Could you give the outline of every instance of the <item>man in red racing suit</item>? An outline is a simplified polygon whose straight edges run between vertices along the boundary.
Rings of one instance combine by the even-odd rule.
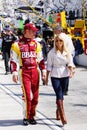
[[[24,30],[24,36],[21,41],[17,42],[18,43],[13,43],[11,49],[11,59],[10,61],[11,65],[11,69],[13,76],[13,81],[17,83],[18,79],[18,61],[19,63],[19,70],[21,85],[23,90],[23,94],[24,106],[25,108],[24,113],[23,124],[25,125],[32,124],[36,124],[36,120],[34,118],[37,104],[38,104],[39,86],[39,69],[38,67],[39,65],[42,70],[43,74],[43,80],[47,79],[46,78],[46,71],[44,62],[43,58],[40,44],[38,43],[33,39],[35,34],[37,30],[37,28],[31,23],[29,23],[25,25]]]

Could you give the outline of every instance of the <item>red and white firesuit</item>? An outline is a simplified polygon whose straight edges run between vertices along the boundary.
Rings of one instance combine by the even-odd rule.
[[[32,119],[35,115],[35,111],[37,103],[38,103],[39,87],[39,71],[38,67],[39,65],[42,70],[42,71],[46,71],[43,58],[40,44],[38,43],[36,43],[36,41],[32,39],[24,38],[20,41],[22,42],[15,43],[12,45],[11,52],[11,59],[10,64],[11,62],[11,68],[12,74],[17,74],[18,63],[19,61],[20,75],[21,83],[23,91],[25,106],[26,107],[25,110],[24,115],[25,113],[24,118],[28,119]]]

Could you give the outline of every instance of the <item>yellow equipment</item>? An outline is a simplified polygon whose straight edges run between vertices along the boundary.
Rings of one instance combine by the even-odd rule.
[[[70,34],[72,38],[79,39],[81,42],[83,46],[84,49],[84,36],[85,38],[84,33],[86,29],[85,20],[76,20],[74,26],[75,27],[68,27],[69,30],[70,28]]]

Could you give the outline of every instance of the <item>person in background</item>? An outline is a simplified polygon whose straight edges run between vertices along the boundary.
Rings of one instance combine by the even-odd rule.
[[[42,68],[42,77],[45,82],[46,78],[46,68],[44,63],[44,59],[43,57],[40,43],[36,42],[36,39],[35,41],[34,37],[36,33],[37,29],[33,23],[29,23],[24,26],[24,35],[21,41],[17,42],[13,44],[12,43],[11,53],[11,57],[10,61],[11,65],[12,78],[15,83],[19,82],[18,81],[18,74],[17,65],[17,61],[19,62],[20,80],[23,92],[23,111],[24,116],[23,119],[23,124],[26,125],[32,124],[33,125],[37,124],[37,123],[34,117],[35,117],[36,113],[36,107],[38,103],[39,89],[39,69],[38,67],[39,65],[41,70]]]
[[[57,24],[53,30],[54,32],[54,37],[59,34],[61,33],[62,37],[64,37],[64,40],[68,50],[71,54],[72,55],[72,59],[73,59],[75,54],[75,50],[72,39],[69,35],[65,33],[65,30],[60,26],[58,25]],[[67,82],[66,88],[64,92],[64,95],[68,95],[69,87],[69,79]],[[72,67],[75,68],[75,66]]]
[[[20,28],[17,32],[18,39],[17,37],[17,39],[18,41],[22,39],[23,37],[23,30],[20,30]]]
[[[35,36],[35,40],[40,43],[42,50],[43,55],[45,62],[47,59],[47,48],[45,39],[43,39],[38,31],[37,31]]]
[[[1,33],[1,37],[3,42],[3,39],[5,34],[5,31],[3,29]],[[3,54],[2,45],[1,45],[1,55],[2,55],[2,61],[4,59],[4,54]],[[4,43],[2,42],[2,43]]]
[[[56,95],[56,102],[57,106],[56,115],[56,119],[59,120],[61,119],[63,125],[67,124],[66,116],[65,115],[64,108],[63,99],[64,101],[63,92],[64,92],[67,85],[67,83],[69,80],[69,78],[73,77],[73,67],[74,65],[71,53],[69,53],[68,49],[65,42],[65,39],[61,33],[59,34],[57,34],[54,39],[54,48],[50,50],[49,54],[48,52],[47,61],[47,71],[46,84],[48,84],[48,78],[50,73],[52,85]]]
[[[77,61],[76,60],[76,56],[83,54],[84,51],[82,45],[81,41],[78,39],[73,38],[72,41],[73,39],[73,43],[75,50],[75,54],[73,58],[74,64],[77,65],[78,65]]]
[[[40,33],[37,31],[35,36],[35,40],[40,43],[42,49],[42,53],[44,58],[45,66],[47,61],[47,46],[46,46],[46,41],[40,36]],[[42,78],[42,81],[44,86],[45,85],[45,83],[44,81],[43,78]],[[40,69],[41,70],[41,75],[42,75],[42,69]],[[41,76],[42,77],[42,76]]]
[[[0,35],[0,54],[1,54],[2,42],[2,37]]]
[[[65,40],[65,42],[69,52],[73,55],[72,56],[73,58],[75,54],[75,50],[72,39],[70,36],[70,34],[69,36],[65,30],[67,29],[63,29],[61,26],[57,25],[53,30],[54,32],[54,36],[56,36],[58,34],[62,33],[63,36]],[[66,32],[66,33],[65,34],[65,32]]]
[[[18,34],[18,41],[21,41],[23,37],[23,33],[21,32],[19,33]]]
[[[2,47],[1,51],[4,58],[5,69],[6,73],[5,72],[6,76],[10,71],[9,58],[10,60],[10,52],[11,46],[14,41],[16,41],[17,38],[16,37],[13,33],[10,28],[6,28],[5,30],[6,32],[3,36]]]
[[[47,54],[54,46],[54,38],[53,37],[49,37],[47,41]]]

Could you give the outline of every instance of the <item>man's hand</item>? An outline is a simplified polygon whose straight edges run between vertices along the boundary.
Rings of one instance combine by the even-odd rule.
[[[42,73],[42,79],[46,84],[46,72],[44,70]]]
[[[15,83],[19,82],[18,81],[18,75],[13,75],[13,77],[12,78]]]
[[[46,77],[46,85],[48,85],[48,77]]]

